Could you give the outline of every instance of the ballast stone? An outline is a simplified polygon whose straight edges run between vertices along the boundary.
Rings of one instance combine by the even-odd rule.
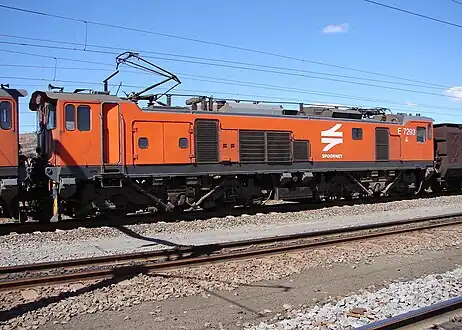
[[[262,322],[258,325],[246,328],[246,330],[287,329],[344,329],[360,327],[375,321],[391,317],[459,296],[462,291],[462,267],[443,274],[433,274],[410,281],[393,283],[386,288],[373,292],[366,291],[361,294],[356,294],[342,299],[334,303],[328,303],[322,306],[317,305],[310,309],[299,313],[294,317],[285,319],[276,323],[270,324]],[[357,313],[350,314],[352,311]]]

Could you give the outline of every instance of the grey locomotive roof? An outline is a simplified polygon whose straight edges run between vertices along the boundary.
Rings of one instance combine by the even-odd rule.
[[[43,93],[51,99],[62,100],[70,100],[87,101],[108,102],[129,103],[130,101],[121,98],[113,95],[102,94],[92,93],[82,93],[64,92],[42,91],[37,91],[33,93]]]
[[[436,127],[447,126],[451,126],[455,127],[462,126],[462,124],[460,123],[453,123],[441,122],[439,123],[435,123],[434,126]]]
[[[394,114],[376,115],[368,118],[362,116],[361,109],[334,105],[303,105],[304,114],[295,109],[288,109],[276,104],[267,104],[244,102],[227,101],[219,108],[214,105],[213,110],[199,109],[194,110],[189,106],[183,107],[161,106],[154,106],[146,108],[142,108],[142,110],[151,112],[155,111],[177,113],[213,114],[220,116],[235,116],[285,118],[298,119],[320,119],[333,121],[366,122],[394,124],[404,124],[412,120],[429,122],[433,122],[432,118],[420,116],[416,116],[399,113]],[[334,114],[358,114],[360,118],[332,116]],[[314,110],[326,110],[318,113]],[[284,111],[289,111],[289,113],[284,113]]]
[[[430,117],[422,116],[405,116],[403,117],[405,122],[413,120],[415,121],[419,120],[421,121],[425,121],[434,122],[434,119]]]
[[[397,115],[401,119],[397,122],[385,121],[371,118],[361,119],[339,118],[328,117],[313,115],[295,115],[258,113],[252,112],[223,112],[200,110],[192,110],[186,107],[166,107],[158,106],[160,107],[145,108],[141,108],[142,111],[149,112],[177,113],[181,114],[190,113],[206,115],[227,116],[264,117],[306,120],[321,120],[341,122],[373,123],[382,123],[398,125],[403,125],[410,121],[417,121],[434,122],[432,118],[421,116]]]
[[[281,105],[263,104],[259,104],[231,102],[227,101],[221,108],[216,111],[222,113],[227,113],[240,114],[249,113],[265,115],[277,115],[282,114],[282,111],[285,110]]]
[[[22,89],[16,89],[4,88],[0,88],[0,97],[12,97],[16,99],[19,97],[24,97],[28,95],[27,91]]]
[[[229,102],[228,100],[222,108],[217,111],[196,110],[192,110],[188,107],[162,106],[157,106],[146,108],[141,108],[142,111],[151,112],[187,113],[206,114],[212,114],[220,116],[231,116],[235,115],[255,117],[271,117],[297,119],[320,119],[334,121],[361,122],[396,124],[404,124],[412,120],[433,122],[432,118],[421,116],[411,116],[399,114],[395,115],[399,122],[383,121],[376,119],[362,119],[332,118],[323,116],[311,115],[290,115],[282,114],[282,110],[288,110],[279,105],[268,105],[247,103]],[[43,93],[52,99],[61,100],[70,100],[87,101],[106,102],[131,103],[131,101],[113,95],[89,93],[55,92],[51,91],[37,91],[33,93]]]

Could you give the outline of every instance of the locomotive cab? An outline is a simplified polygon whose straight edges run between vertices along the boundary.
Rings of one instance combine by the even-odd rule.
[[[102,93],[95,92],[83,93],[81,89],[73,92],[36,91],[32,94],[29,106],[30,110],[38,112],[39,123],[38,146],[41,150],[41,156],[44,174],[49,182],[50,190],[54,199],[54,215],[61,215],[59,208],[62,200],[76,197],[80,200],[88,195],[95,195],[93,191],[84,190],[94,187],[87,182],[92,181],[99,175],[106,177],[120,174],[122,169],[121,143],[119,145],[120,127],[120,114],[119,103],[124,102],[120,98]],[[74,209],[82,209],[88,202],[79,202],[77,206],[69,203],[65,206],[72,215],[79,213]],[[115,179],[110,178],[109,181],[120,182],[120,177]],[[106,180],[102,184],[108,184]]]
[[[118,143],[120,113],[119,106],[120,99],[113,96],[95,93],[36,91],[31,98],[30,109],[38,112],[40,130],[38,138],[38,145],[42,150],[42,156],[49,162],[51,167],[60,168],[60,176],[70,176],[80,178],[88,178],[92,172],[94,167],[98,168],[103,164],[107,166],[111,165],[117,167],[121,165],[121,157]],[[108,134],[115,134],[116,139],[112,139],[109,144]],[[52,175],[48,174],[53,179],[58,179]],[[101,141],[105,142],[102,148]]]

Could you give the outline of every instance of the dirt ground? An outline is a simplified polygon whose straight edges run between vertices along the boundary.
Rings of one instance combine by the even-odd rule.
[[[161,302],[145,303],[130,307],[121,312],[110,311],[77,316],[66,324],[47,324],[40,329],[205,329],[241,329],[245,326],[285,315],[287,310],[296,309],[301,305],[311,306],[328,302],[372,286],[376,290],[393,280],[407,280],[429,274],[449,271],[462,263],[462,250],[455,248],[449,248],[437,251],[425,251],[412,255],[400,254],[388,255],[377,258],[373,264],[334,264],[328,269],[320,267],[311,268],[298,275],[275,281],[243,286],[234,291],[216,292],[210,291],[206,294],[177,299],[171,299]]]

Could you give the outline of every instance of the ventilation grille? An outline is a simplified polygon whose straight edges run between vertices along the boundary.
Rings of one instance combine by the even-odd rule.
[[[219,142],[218,121],[212,120],[197,120],[195,123],[195,143],[196,163],[217,163],[219,160]]]
[[[291,162],[291,137],[289,132],[266,132],[267,136],[267,162]]]
[[[290,162],[292,154],[291,145],[291,132],[254,131],[246,130],[241,130],[239,133],[239,139],[240,161],[243,163],[262,163],[267,162],[271,163]]]
[[[294,161],[308,161],[309,159],[309,142],[300,140],[301,141],[294,141],[293,144],[293,155]]]
[[[240,130],[239,133],[239,139],[240,161],[243,163],[258,163],[265,162],[265,131],[250,131]]]

